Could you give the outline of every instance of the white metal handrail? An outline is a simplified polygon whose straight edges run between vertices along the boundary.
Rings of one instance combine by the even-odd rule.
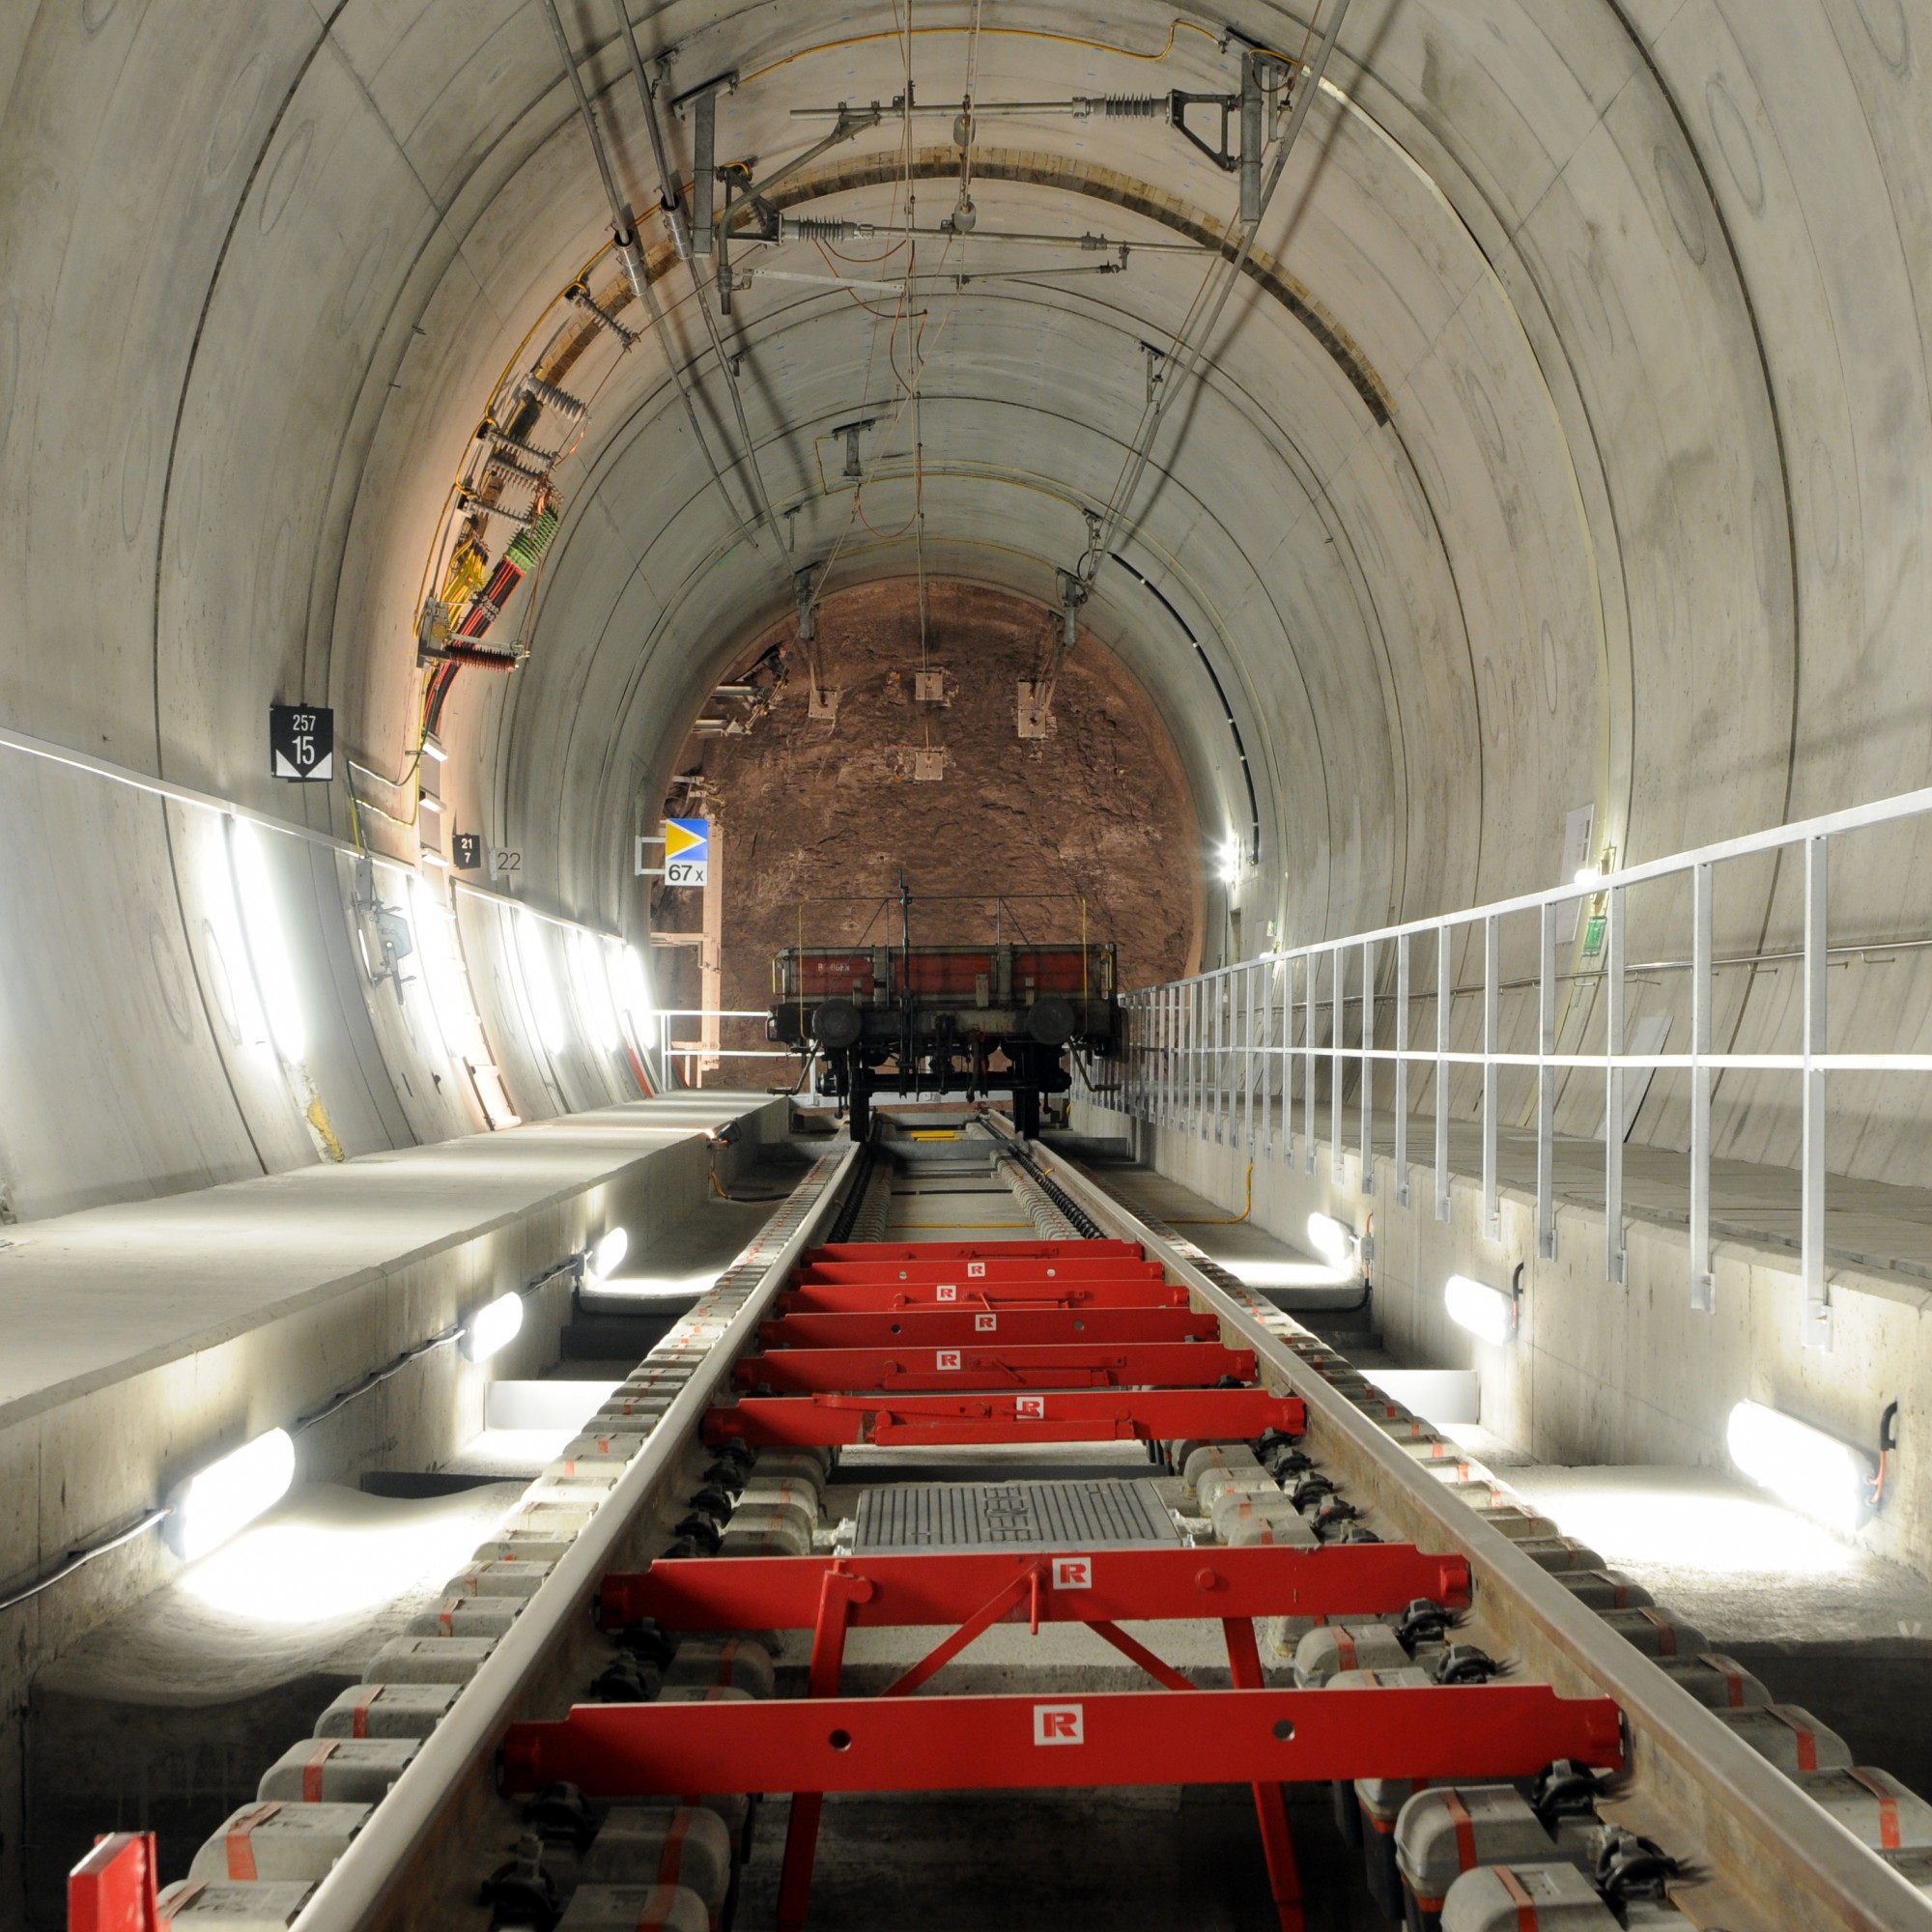
[[[1630,1072],[1688,1071],[1690,1083],[1689,1264],[1692,1307],[1714,1307],[1710,1223],[1713,1076],[1729,1070],[1796,1072],[1802,1077],[1801,1260],[1806,1347],[1830,1347],[1832,1328],[1825,1273],[1826,1080],[1833,1072],[1932,1073],[1932,1053],[1830,1052],[1827,984],[1830,842],[1836,838],[1932,814],[1929,787],[1495,902],[1290,949],[1125,995],[1123,1037],[1103,1099],[1135,1119],[1218,1140],[1244,1140],[1249,1151],[1291,1162],[1295,1158],[1294,1106],[1300,1102],[1306,1171],[1316,1171],[1317,1066],[1325,1058],[1334,1178],[1345,1179],[1345,1076],[1356,1076],[1362,1193],[1373,1196],[1375,1069],[1392,1067],[1396,1198],[1409,1205],[1409,1076],[1416,1065],[1434,1073],[1435,1218],[1450,1218],[1448,1071],[1464,1065],[1481,1069],[1482,1216],[1486,1236],[1500,1238],[1498,1079],[1506,1068],[1536,1073],[1537,1252],[1556,1254],[1554,1154],[1557,1075],[1572,1068],[1600,1070],[1605,1088],[1605,1268],[1608,1280],[1625,1280],[1624,1082]],[[1802,1045],[1798,1052],[1714,1051],[1713,885],[1719,865],[1796,849],[1803,853]],[[1691,885],[1690,1038],[1689,1052],[1631,1053],[1626,1033],[1628,891],[1643,883],[1688,876]],[[1599,1052],[1557,1051],[1557,916],[1581,899],[1604,921],[1605,1045]],[[1502,920],[1531,913],[1539,920],[1535,1050],[1503,1047],[1500,965]],[[1480,927],[1484,969],[1479,989],[1451,985],[1451,939]],[[1453,998],[1465,989],[1482,998],[1482,1047],[1458,1049],[1449,1038]],[[1435,942],[1434,991],[1412,985],[1411,944],[1420,935]],[[1431,1045],[1412,1041],[1412,1008],[1435,1001],[1436,1017]],[[1394,949],[1393,998],[1378,985],[1381,948]],[[1377,1011],[1393,1005],[1393,1043],[1377,1044]],[[1358,1038],[1348,1041],[1343,1021],[1350,1006],[1360,1010]],[[1330,1022],[1325,1045],[1316,1037],[1321,1016]]]

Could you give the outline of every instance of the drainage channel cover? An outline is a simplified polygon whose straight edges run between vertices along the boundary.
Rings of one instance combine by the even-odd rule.
[[[855,1553],[913,1549],[979,1551],[1035,1548],[1061,1550],[1086,1550],[1179,1543],[1180,1534],[1151,1481],[1022,1481],[1003,1484],[909,1484],[865,1490],[859,1498]]]

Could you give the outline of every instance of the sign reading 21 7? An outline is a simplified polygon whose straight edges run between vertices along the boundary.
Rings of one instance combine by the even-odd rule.
[[[665,822],[665,882],[668,887],[703,887],[707,884],[711,827],[709,819],[668,818]]]

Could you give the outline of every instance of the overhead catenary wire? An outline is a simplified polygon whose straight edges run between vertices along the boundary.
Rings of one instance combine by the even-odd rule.
[[[1333,10],[1312,59],[1304,59],[1288,120],[1261,190],[1253,218],[1240,224],[1240,242],[1219,277],[1219,288],[1198,327],[1191,327],[1200,301],[1184,320],[1167,370],[1147,403],[1138,434],[1097,527],[1092,533],[1076,573],[1083,583],[1091,584],[1117,533],[1146,471],[1154,441],[1172,399],[1192,378],[1233,292],[1244,275],[1257,235],[1313,103],[1349,10],[1350,0],[1332,0]]]

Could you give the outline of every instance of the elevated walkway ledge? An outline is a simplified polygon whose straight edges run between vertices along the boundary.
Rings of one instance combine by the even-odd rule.
[[[712,1152],[704,1131],[737,1120],[744,1135],[717,1156],[724,1184],[786,1131],[785,1103],[762,1094],[685,1093],[513,1129],[19,1225],[0,1240],[0,1601],[156,1506],[173,1486],[257,1433],[293,1425],[461,1322],[486,1300],[542,1280],[613,1224],[627,1227],[634,1253],[653,1246],[708,1197]],[[439,1347],[298,1435],[298,1482],[355,1482],[365,1468],[438,1468],[483,1426],[490,1381],[535,1375],[554,1359],[570,1308],[569,1281],[561,1276],[526,1298],[522,1334],[487,1364],[471,1364],[457,1346]],[[33,1671],[103,1616],[166,1580],[181,1567],[158,1533],[140,1537],[0,1617],[0,1693],[10,1711]]]
[[[1920,1422],[1932,1367],[1932,1191],[1832,1179],[1826,1238],[1833,1346],[1805,1350],[1796,1234],[1798,1177],[1793,1171],[1734,1161],[1713,1163],[1715,1312],[1690,1307],[1684,1154],[1626,1145],[1626,1282],[1605,1279],[1601,1142],[1559,1145],[1556,1258],[1537,1257],[1533,1134],[1502,1133],[1499,1240],[1483,1236],[1480,1181],[1470,1160],[1480,1130],[1463,1122],[1451,1125],[1451,1218],[1435,1220],[1430,1121],[1411,1122],[1409,1207],[1398,1205],[1391,1119],[1377,1121],[1373,1194],[1363,1194],[1360,1140],[1345,1145],[1338,1179],[1331,1142],[1318,1136],[1312,1173],[1297,1112],[1293,1160],[1283,1159],[1280,1136],[1254,1151],[1252,1227],[1301,1245],[1309,1214],[1320,1211],[1358,1228],[1373,1214],[1375,1321],[1392,1359],[1405,1367],[1474,1370],[1484,1435],[1547,1463],[1728,1467],[1725,1424],[1737,1401],[1768,1403],[1875,1452],[1882,1406],[1902,1403],[1884,1507],[1854,1534],[1861,1547],[1932,1577],[1932,1443]],[[1134,1157],[1238,1216],[1251,1154],[1240,1122],[1219,1143],[1079,1102],[1072,1125],[1094,1140],[1125,1141]],[[1519,1333],[1502,1348],[1481,1343],[1447,1319],[1442,1285],[1458,1272],[1507,1290],[1518,1264],[1523,1267]]]

